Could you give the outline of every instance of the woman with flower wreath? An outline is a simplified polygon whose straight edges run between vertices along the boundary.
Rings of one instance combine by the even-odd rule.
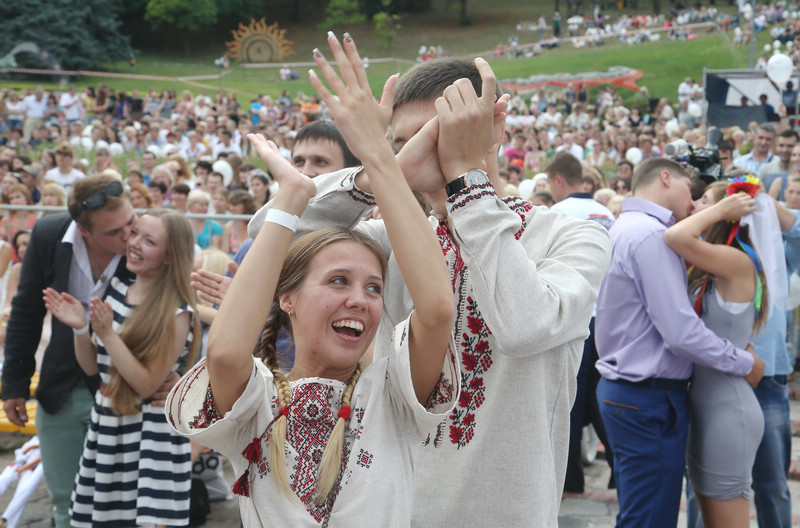
[[[666,230],[666,243],[692,265],[689,272],[689,293],[695,298],[695,309],[709,329],[741,348],[748,346],[766,321],[768,312],[767,281],[763,267],[750,236],[750,225],[741,225],[739,220],[744,214],[756,212],[756,198],[761,183],[751,177],[710,184],[701,198],[694,203],[694,214]],[[688,474],[706,527],[749,527],[749,499],[752,493],[752,468],[764,428],[763,413],[753,390],[745,378],[695,364],[690,393],[690,423],[686,457]]]
[[[230,286],[210,331],[207,358],[180,380],[167,399],[167,418],[177,431],[229,457],[237,478],[232,490],[239,495],[243,526],[409,526],[411,519],[414,463],[420,443],[452,409],[460,386],[451,333],[454,305],[449,275],[433,230],[412,194],[384,136],[390,113],[394,76],[387,82],[381,104],[374,100],[352,37],[346,34],[343,47],[331,33],[327,39],[341,69],[341,80],[317,49],[313,56],[338,97],[332,95],[313,72],[310,80],[330,109],[351,149],[364,162],[398,264],[416,309],[409,318],[396,326],[391,343],[377,341],[377,347],[390,347],[392,351],[362,370],[360,362],[372,342],[381,319],[387,260],[378,243],[364,234],[336,227],[309,233],[290,245],[299,217],[317,190],[312,180],[296,171],[272,142],[252,133],[248,138],[281,185],[265,222]],[[295,362],[285,374],[276,353],[276,333],[282,325],[291,331],[295,342]],[[254,291],[263,300],[254,303]]]

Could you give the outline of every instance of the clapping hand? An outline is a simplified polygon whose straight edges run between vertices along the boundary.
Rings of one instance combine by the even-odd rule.
[[[481,94],[479,97],[470,80],[463,77],[445,89],[443,95],[436,100],[435,104],[439,119],[439,134],[438,149],[441,168],[446,180],[451,181],[467,170],[482,167],[484,157],[497,140],[495,112],[496,98],[496,79],[488,63],[483,58],[476,58],[475,63],[482,80]]]
[[[82,304],[75,298],[66,292],[60,293],[52,288],[46,288],[43,292],[43,299],[47,308],[52,314],[55,317],[64,324],[74,329],[79,329],[85,327],[87,323],[85,311]]]

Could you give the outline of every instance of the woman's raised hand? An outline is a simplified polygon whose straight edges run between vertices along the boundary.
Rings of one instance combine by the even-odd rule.
[[[328,90],[313,70],[310,71],[310,81],[328,108],[334,120],[341,131],[351,151],[359,158],[363,160],[374,151],[377,138],[384,138],[389,123],[391,119],[394,89],[398,75],[392,75],[385,83],[380,101],[376,101],[368,82],[362,60],[359,55],[354,41],[348,33],[344,34],[344,45],[341,44],[333,33],[328,32],[328,43],[338,66],[340,74],[338,75],[319,49],[314,49],[314,59],[332,90]]]
[[[90,302],[90,318],[93,330],[101,339],[110,332],[114,332],[112,324],[113,322],[113,312],[111,306],[97,297],[93,297]]]
[[[46,288],[43,292],[43,297],[45,305],[52,315],[64,324],[72,328],[77,329],[83,328],[87,323],[85,311],[81,303],[75,298],[66,292],[60,293],[52,288]]]
[[[311,179],[298,171],[282,156],[276,144],[272,141],[266,139],[262,134],[248,134],[247,138],[282,189],[292,189],[293,193],[301,193],[306,198],[306,202],[316,194],[316,187]]]
[[[756,199],[745,193],[737,193],[730,196],[726,196],[715,205],[719,212],[723,220],[733,221],[738,220],[746,214],[754,212],[757,208]]]

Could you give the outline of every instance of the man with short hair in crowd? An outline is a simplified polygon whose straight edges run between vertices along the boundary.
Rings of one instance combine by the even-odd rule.
[[[44,94],[44,87],[40,85],[36,87],[33,93],[23,98],[23,107],[25,115],[25,119],[23,125],[23,135],[22,142],[27,143],[30,141],[32,133],[35,128],[41,127],[44,123],[44,116],[47,105],[47,99]]]
[[[312,178],[318,175],[337,171],[343,168],[360,165],[360,161],[352,154],[338,128],[332,120],[322,119],[310,123],[302,127],[296,135],[291,155],[291,163],[301,173]]]
[[[749,153],[739,157],[735,162],[737,166],[753,174],[758,174],[759,169],[774,159],[772,149],[775,136],[775,130],[774,126],[768,123],[764,123],[758,126],[754,140],[754,145],[752,149]]]
[[[241,156],[242,154],[241,147],[232,141],[233,137],[232,132],[224,128],[220,128],[218,135],[220,140],[213,148],[213,158],[218,159],[221,154],[235,154]]]
[[[772,161],[762,166],[757,173],[758,178],[761,180],[763,189],[768,191],[774,197],[780,201],[784,200],[784,192],[789,175],[792,170],[791,163],[792,152],[795,146],[798,142],[798,133],[792,129],[787,129],[780,132],[775,141],[775,155]]]
[[[147,150],[141,154],[142,164],[142,175],[145,182],[149,182],[153,170],[157,164],[157,158],[156,154],[148,150]]]
[[[62,109],[65,119],[69,125],[81,119],[83,111],[83,101],[77,93],[74,85],[70,85],[67,91],[62,94],[59,101],[59,105]]]
[[[36,204],[41,200],[41,191],[38,189],[40,170],[31,164],[25,165],[19,170],[20,182],[27,188],[31,195],[33,203]]]
[[[66,193],[68,194],[72,186],[86,175],[73,167],[73,148],[67,143],[62,143],[56,150],[56,164],[57,166],[47,171],[45,175],[45,179],[49,179],[61,185]]]

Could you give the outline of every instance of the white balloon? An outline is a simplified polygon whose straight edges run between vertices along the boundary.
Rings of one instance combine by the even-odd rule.
[[[634,165],[636,165],[642,161],[643,157],[643,152],[637,147],[630,147],[626,152],[625,156],[626,160],[630,162]]]
[[[107,141],[100,139],[95,144],[95,149],[99,149],[103,148],[107,149],[109,145]]]
[[[772,45],[774,49],[780,49],[782,45],[781,41],[776,39],[773,43]]]
[[[780,86],[784,85],[791,77],[793,70],[793,64],[791,58],[784,54],[781,53],[771,56],[767,63],[767,75],[772,81]]]
[[[81,145],[81,137],[79,136],[72,136],[70,139],[70,145],[74,147],[80,147]]]
[[[702,108],[698,103],[693,102],[688,105],[688,113],[692,116],[696,118],[701,118],[703,113]]]
[[[787,41],[786,46],[787,50],[791,49],[793,45],[793,41]]]
[[[123,154],[124,152],[124,148],[120,143],[116,142],[112,143],[108,146],[109,151],[112,156],[118,156]]]
[[[769,43],[765,43],[763,48],[765,53],[771,51],[772,48],[770,44]]]
[[[94,143],[91,137],[82,137],[81,140],[81,144],[84,148],[88,150],[92,149]]]
[[[518,188],[519,192],[522,199],[527,200],[534,192],[535,182],[531,179],[525,179],[520,182]]]
[[[673,118],[666,123],[664,129],[666,134],[668,138],[670,138],[679,131],[679,125],[677,119]]]

